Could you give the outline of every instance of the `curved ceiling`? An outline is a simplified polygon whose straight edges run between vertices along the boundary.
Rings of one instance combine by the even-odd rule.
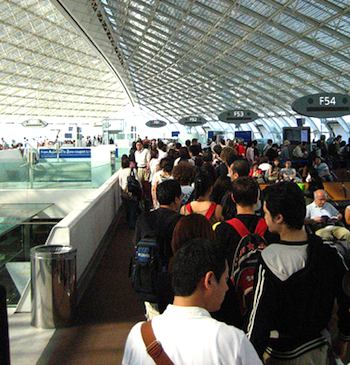
[[[108,57],[113,60],[124,74],[124,79],[138,103],[166,118],[174,121],[185,115],[197,114],[209,116],[215,121],[218,113],[224,110],[236,108],[250,109],[258,113],[260,117],[288,116],[294,114],[289,106],[297,97],[318,92],[333,92],[348,93],[350,82],[350,0],[327,0],[309,1],[287,0],[127,0],[55,0],[52,2],[60,4],[89,31],[99,35],[98,44],[104,37],[104,46],[108,43],[116,51],[110,53]]]
[[[112,113],[116,113],[124,106],[130,104],[130,100],[117,76],[97,52],[65,17],[47,0],[1,0],[0,5],[0,116],[8,115],[32,117],[76,117],[101,119],[110,117]]]
[[[225,109],[251,109],[259,114],[260,119],[247,126],[255,131],[261,123],[269,133],[275,133],[275,128],[281,128],[294,113],[289,106],[297,97],[318,92],[350,93],[350,0],[325,0],[311,1],[289,0],[53,0],[1,0],[0,5],[0,53],[0,115],[46,116],[63,117],[110,118],[126,105],[132,105],[134,101],[170,123],[177,123],[182,116],[201,115],[206,119],[211,129],[232,131],[237,128],[218,121],[217,115]]]

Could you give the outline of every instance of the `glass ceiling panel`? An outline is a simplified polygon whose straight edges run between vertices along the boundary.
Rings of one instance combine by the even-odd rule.
[[[126,62],[126,68],[132,82],[133,92],[145,106],[168,117],[175,115],[209,111],[216,116],[215,108],[231,107],[238,105],[258,111],[262,116],[292,114],[290,105],[296,96],[312,92],[349,90],[350,48],[349,1],[327,1],[261,0],[249,1],[206,0],[188,1],[172,0],[152,1],[138,0],[118,1],[96,0],[106,7],[103,17],[106,23],[114,27],[115,35]],[[87,53],[81,43],[75,48],[76,36],[63,21],[60,26],[69,34],[69,38],[43,35],[43,39],[27,42],[27,50],[22,45],[27,33],[32,32],[27,16],[22,19],[26,26],[18,25],[18,38],[10,43],[2,40],[7,34],[0,28],[0,46],[8,55],[4,59],[1,77],[6,84],[11,75],[16,74],[17,91],[27,88],[32,93],[33,103],[38,86],[29,89],[28,82],[32,77],[33,71],[28,68],[28,64],[35,62],[35,74],[33,79],[49,96],[40,95],[40,99],[49,97],[53,84],[61,82],[64,87],[75,95],[74,88],[77,83],[83,83],[83,95],[90,95],[89,87],[95,88],[97,93],[112,95],[116,83],[109,77],[103,79],[103,70],[95,77],[90,76],[91,61],[82,62]],[[37,32],[50,29],[50,33],[57,34],[55,21],[46,24],[38,21]],[[85,14],[96,16],[90,3],[81,1]],[[85,69],[70,76],[77,64]],[[38,49],[41,45],[46,51],[31,53],[30,49]],[[16,62],[25,52],[27,62]],[[231,91],[241,89],[239,100]],[[58,69],[62,61],[66,66],[65,73]],[[52,12],[44,10],[42,16],[48,17]],[[106,33],[101,26],[100,37],[106,37]],[[73,4],[74,0],[61,0],[67,4]],[[98,86],[102,78],[105,83],[103,87]],[[8,12],[2,2],[0,8]],[[39,1],[29,0],[35,3],[38,7]],[[47,59],[48,52],[54,56]]]

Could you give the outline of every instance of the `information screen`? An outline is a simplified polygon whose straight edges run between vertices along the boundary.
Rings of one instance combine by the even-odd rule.
[[[235,139],[240,139],[244,141],[246,143],[250,142],[252,139],[252,132],[250,131],[235,131]]]
[[[308,127],[287,127],[283,128],[283,140],[287,140],[293,143],[298,143],[303,142],[310,143],[310,128]]]

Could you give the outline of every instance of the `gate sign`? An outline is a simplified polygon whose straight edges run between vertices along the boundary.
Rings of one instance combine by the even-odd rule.
[[[150,120],[146,122],[146,126],[153,128],[160,128],[166,126],[167,123],[165,121],[159,120]]]
[[[226,123],[240,124],[247,123],[254,121],[254,120],[259,118],[259,117],[255,112],[248,110],[231,110],[220,113],[218,116],[219,120]]]
[[[344,116],[350,114],[350,96],[345,94],[331,93],[321,93],[317,94],[314,94],[302,97],[294,101],[291,106],[294,111],[301,115],[318,118],[331,118]]]
[[[197,126],[201,126],[203,125],[207,122],[203,117],[199,116],[187,116],[189,117],[184,117],[179,120],[179,123],[185,126],[193,127]]]

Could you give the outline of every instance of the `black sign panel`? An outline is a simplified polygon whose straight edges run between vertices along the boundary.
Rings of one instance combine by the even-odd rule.
[[[179,120],[179,123],[185,126],[193,127],[196,126],[201,126],[205,124],[207,122],[203,117],[199,116],[187,116],[189,117],[184,117]]]
[[[301,115],[318,118],[329,118],[345,116],[350,114],[350,96],[345,94],[331,93],[321,93],[317,94],[314,94],[302,97],[294,101],[291,107],[296,112]]]
[[[165,121],[157,120],[151,120],[146,122],[146,126],[150,127],[151,128],[160,128],[166,126],[167,123]]]
[[[248,110],[231,110],[220,113],[218,116],[219,120],[226,123],[240,124],[247,123],[254,121],[254,120],[259,118],[259,117],[255,112]]]

